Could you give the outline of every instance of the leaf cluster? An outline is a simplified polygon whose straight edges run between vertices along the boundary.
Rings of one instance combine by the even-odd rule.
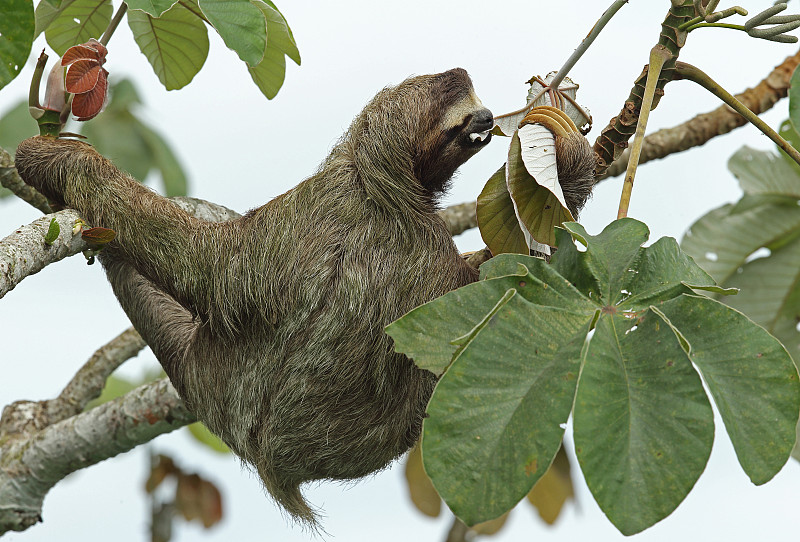
[[[203,66],[209,51],[207,26],[215,30],[226,44],[246,65],[251,77],[264,95],[271,99],[278,93],[285,76],[285,55],[299,65],[301,60],[293,35],[284,17],[270,0],[127,0],[127,20],[135,40],[166,90],[180,89],[190,82]],[[0,10],[0,89],[15,77],[29,56],[33,39],[43,32],[49,45],[61,56],[70,47],[101,36],[112,22],[113,8],[111,0],[41,0],[34,11],[31,1],[14,0]]]
[[[589,488],[603,511],[624,535],[639,532],[670,514],[686,496],[706,466],[714,436],[713,414],[701,376],[718,408],[742,466],[754,483],[765,483],[782,467],[792,450],[800,405],[800,385],[795,367],[782,344],[742,314],[695,291],[726,293],[668,237],[642,248],[649,234],[645,225],[629,218],[614,222],[594,237],[574,222],[556,231],[558,249],[550,265],[534,257],[512,254],[499,255],[481,267],[482,280],[423,305],[387,327],[397,349],[413,358],[419,367],[442,375],[429,405],[423,432],[422,451],[425,467],[441,497],[467,525],[501,516],[523,498],[546,472],[559,449],[570,414],[573,418],[576,453]]]

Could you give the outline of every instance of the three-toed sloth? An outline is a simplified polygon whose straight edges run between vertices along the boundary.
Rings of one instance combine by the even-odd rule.
[[[438,74],[413,77],[379,92],[359,114],[315,174],[281,196],[235,220],[219,224],[196,219],[135,181],[82,142],[37,137],[23,142],[17,150],[16,167],[24,180],[56,202],[78,210],[91,225],[115,229],[118,238],[102,251],[100,259],[122,307],[155,354],[188,408],[238,455],[256,469],[269,493],[295,518],[313,523],[315,515],[298,489],[303,482],[322,479],[351,480],[381,469],[416,443],[436,377],[395,351],[383,327],[413,308],[477,279],[477,272],[461,258],[436,208],[455,170],[490,141],[493,115],[478,99],[463,68]]]

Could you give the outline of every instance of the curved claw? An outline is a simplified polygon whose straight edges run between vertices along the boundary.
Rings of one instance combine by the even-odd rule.
[[[521,127],[527,124],[540,124],[548,128],[555,135],[561,137],[566,137],[571,134],[579,131],[570,117],[560,109],[550,106],[539,106],[531,109],[531,111],[524,117],[519,126]]]

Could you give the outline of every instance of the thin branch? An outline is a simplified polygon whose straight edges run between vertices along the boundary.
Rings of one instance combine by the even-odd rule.
[[[630,201],[636,169],[638,165],[650,111],[655,104],[654,100],[658,81],[665,63],[672,58],[671,52],[665,47],[659,44],[653,47],[650,54],[650,60],[641,108],[638,118],[635,136],[627,169],[617,217],[618,219],[626,217]]]
[[[105,46],[107,46],[110,39],[113,34],[121,21],[126,12],[128,8],[127,3],[123,2],[118,9],[108,26],[99,40],[99,42]]]
[[[439,215],[445,222],[451,235],[458,235],[470,229],[477,227],[476,206],[476,202],[466,202],[460,204],[452,205],[440,211]]]
[[[7,427],[0,425],[0,436],[4,437],[0,455],[0,534],[10,531],[21,531],[41,521],[42,505],[45,495],[56,483],[71,473],[127,451],[158,436],[195,421],[195,417],[186,409],[171,384],[165,379],[141,387],[115,400],[31,434],[17,434],[6,432]]]
[[[48,424],[56,423],[78,414],[84,410],[89,402],[100,396],[108,378],[122,363],[135,356],[147,345],[138,333],[131,327],[126,330],[96,351],[65,387],[58,397],[44,402],[44,414]]]

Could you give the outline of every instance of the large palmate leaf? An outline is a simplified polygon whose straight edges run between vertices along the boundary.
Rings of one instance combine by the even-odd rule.
[[[69,47],[86,42],[91,38],[99,39],[110,22],[113,11],[113,6],[111,0],[74,0],[68,4],[64,3],[57,11],[53,19],[44,30],[47,42],[59,55],[63,55]],[[40,18],[39,13],[36,20]]]
[[[30,53],[34,36],[35,20],[32,0],[4,0],[3,9],[3,15],[0,19],[0,90],[18,75],[25,63]]]
[[[553,459],[573,402],[576,450],[587,482],[598,504],[623,534],[636,533],[665,517],[683,500],[704,469],[715,433],[710,405],[694,365],[704,376],[746,472],[756,484],[771,478],[788,459],[800,408],[800,384],[791,359],[778,341],[739,313],[711,299],[693,294],[698,289],[727,294],[668,237],[642,249],[649,230],[636,220],[622,218],[597,235],[590,235],[578,224],[570,223],[555,232],[558,249],[550,264],[529,256],[505,253],[482,265],[480,280],[415,309],[386,328],[397,350],[413,357],[419,367],[443,374],[429,404],[422,444],[424,464],[438,491],[459,517],[472,524],[502,515],[533,487]]]
[[[156,18],[143,11],[131,10],[128,15],[128,22],[139,48],[147,58],[159,79],[168,91],[181,88],[190,82],[203,66],[209,51],[209,44],[205,24],[195,14],[180,3],[176,4]]]

